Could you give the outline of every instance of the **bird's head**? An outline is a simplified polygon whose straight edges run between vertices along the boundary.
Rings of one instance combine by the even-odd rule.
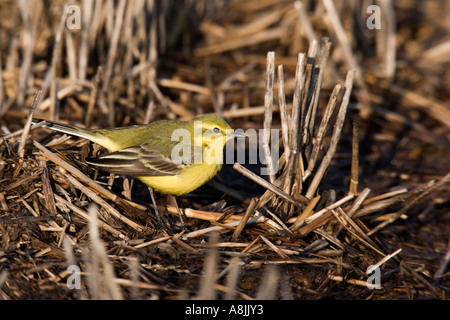
[[[218,116],[214,115],[205,115],[196,118],[192,120],[194,128],[194,134],[193,139],[194,145],[205,147],[213,143],[223,148],[227,141],[236,137],[246,137],[243,134],[235,132],[225,120]]]

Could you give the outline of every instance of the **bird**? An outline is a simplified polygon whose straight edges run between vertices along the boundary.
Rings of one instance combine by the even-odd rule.
[[[245,138],[245,135],[234,131],[224,119],[216,115],[210,114],[197,117],[189,121],[171,120],[163,120],[153,121],[148,124],[106,129],[89,129],[42,119],[34,118],[33,122],[45,122],[43,127],[87,139],[108,149],[109,153],[95,158],[87,158],[86,163],[101,170],[115,174],[135,177],[148,186],[158,220],[162,224],[162,220],[156,206],[153,190],[174,196],[178,196],[192,192],[212,179],[222,169],[223,159],[223,149],[227,141],[234,138]],[[181,219],[181,214],[177,204],[176,205]]]

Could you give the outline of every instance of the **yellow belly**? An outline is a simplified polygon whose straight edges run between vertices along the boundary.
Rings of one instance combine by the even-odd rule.
[[[179,175],[171,176],[150,176],[138,177],[140,180],[154,189],[163,193],[175,195],[177,196],[191,192],[203,185],[214,177],[221,168],[223,164],[195,164],[185,168]]]

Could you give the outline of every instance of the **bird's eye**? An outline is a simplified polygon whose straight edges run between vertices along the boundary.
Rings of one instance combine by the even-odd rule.
[[[215,127],[213,130],[214,133],[220,133],[221,132],[219,128]]]

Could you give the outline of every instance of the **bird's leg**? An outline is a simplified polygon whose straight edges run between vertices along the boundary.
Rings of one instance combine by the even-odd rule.
[[[155,212],[155,213],[158,223],[167,230],[174,232],[172,231],[174,231],[173,228],[172,228],[164,222],[160,213],[157,207],[156,201],[155,199],[154,192],[153,188],[149,187],[148,187],[151,197],[154,206]]]
[[[181,211],[178,205],[177,200],[175,196],[172,196],[174,202],[179,216],[179,218],[181,222],[181,227],[184,231],[186,229],[186,225],[184,221],[183,216],[186,217],[184,213],[184,212]]]

